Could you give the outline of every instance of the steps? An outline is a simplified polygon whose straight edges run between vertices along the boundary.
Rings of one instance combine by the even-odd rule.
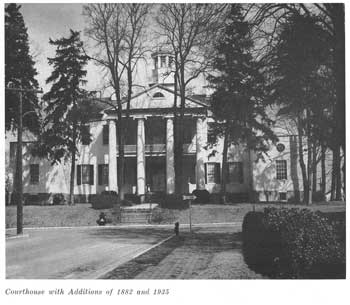
[[[150,220],[151,213],[149,210],[137,211],[123,210],[121,214],[121,223],[144,224],[150,223],[149,222],[149,218]]]

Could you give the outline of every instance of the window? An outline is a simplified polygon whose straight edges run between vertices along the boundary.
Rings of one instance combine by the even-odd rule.
[[[287,179],[287,161],[285,160],[276,160],[276,178],[279,180],[283,180]]]
[[[206,163],[206,183],[220,183],[220,163]]]
[[[89,145],[91,141],[90,128],[88,125],[83,125],[81,131],[81,140],[83,145]]]
[[[108,168],[108,164],[99,164],[98,167],[98,181],[99,185],[108,185],[108,179],[109,173]]]
[[[241,162],[230,162],[228,163],[227,182],[238,183],[242,184],[243,182],[243,163]]]
[[[184,134],[183,143],[186,144],[190,144],[196,135],[196,122],[194,119],[190,118],[184,118],[183,121]]]
[[[166,56],[161,56],[161,65],[162,69],[164,67],[166,67]]]
[[[154,59],[154,69],[157,69],[158,67],[158,59],[156,56]]]
[[[82,164],[84,165],[77,165],[77,185],[86,184],[94,185],[94,166],[92,165],[88,165]]]
[[[160,92],[156,92],[153,96],[153,98],[164,98],[164,95]]]
[[[103,145],[108,145],[109,143],[109,125],[103,125]]]
[[[38,184],[39,182],[39,164],[30,164],[30,184]]]

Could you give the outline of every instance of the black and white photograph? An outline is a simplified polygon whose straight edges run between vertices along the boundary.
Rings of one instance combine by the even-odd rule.
[[[124,287],[121,280],[181,280],[189,285],[197,280],[212,280],[220,285],[221,280],[259,280],[258,283],[280,280],[334,280],[342,286],[346,278],[346,222],[345,41],[345,3],[111,3],[24,3],[3,3],[4,101],[4,204],[5,236],[4,279],[10,285],[3,292],[8,297],[40,294],[39,288],[27,288],[9,280],[97,280],[98,284],[63,290],[44,290],[42,294],[102,295],[110,292],[100,289],[100,283],[110,283],[115,296],[170,295],[173,281],[163,281],[155,288],[137,289],[131,281]],[[243,281],[231,281],[232,286]]]

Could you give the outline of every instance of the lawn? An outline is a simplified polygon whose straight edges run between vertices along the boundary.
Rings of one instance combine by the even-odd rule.
[[[67,226],[90,226],[95,225],[100,212],[104,212],[112,221],[112,225],[116,223],[112,220],[115,218],[113,209],[96,210],[91,208],[91,204],[77,204],[73,206],[64,205],[60,206],[24,206],[24,227],[48,227]],[[255,204],[215,205],[193,205],[191,210],[192,218],[192,223],[212,223],[233,222],[242,221],[245,214],[253,209],[258,210],[262,210],[268,204]],[[158,209],[153,210],[152,220],[154,224],[172,224],[177,220],[180,224],[189,223],[189,209],[180,210],[170,209]],[[333,203],[313,205],[307,208],[314,210],[318,210],[330,212],[341,211],[345,211],[345,203],[334,202]],[[16,206],[6,206],[6,228],[12,228],[16,227]],[[305,206],[297,205],[282,205],[289,207],[297,207],[304,208]],[[281,206],[279,203],[277,206]]]

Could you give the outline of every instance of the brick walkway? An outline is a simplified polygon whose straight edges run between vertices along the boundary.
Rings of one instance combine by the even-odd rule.
[[[180,246],[176,248],[156,265],[151,265],[138,274],[134,279],[263,279],[262,275],[256,273],[248,268],[244,260],[241,248],[240,228],[224,228],[199,229],[195,229],[193,234],[187,233],[183,233],[180,238]]]

